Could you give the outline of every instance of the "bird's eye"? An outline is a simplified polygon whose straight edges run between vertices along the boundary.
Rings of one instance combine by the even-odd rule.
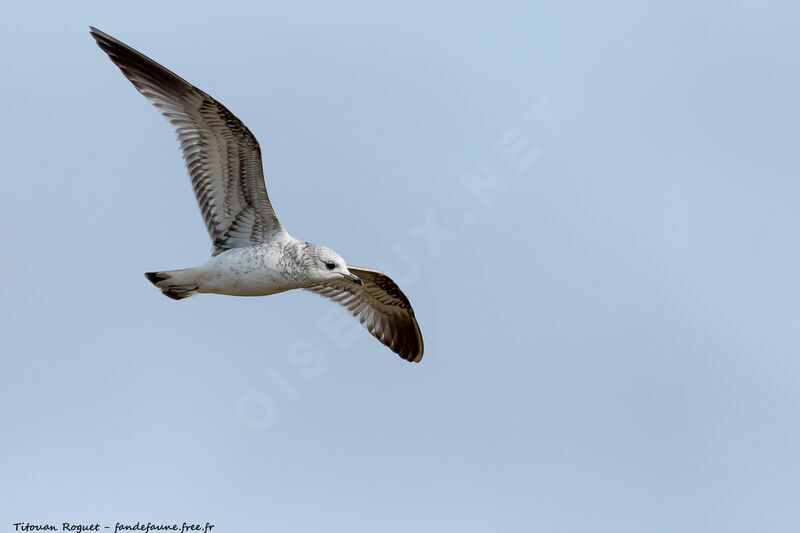
[[[328,262],[324,264],[328,270],[332,270],[336,267],[335,263],[331,262]]]

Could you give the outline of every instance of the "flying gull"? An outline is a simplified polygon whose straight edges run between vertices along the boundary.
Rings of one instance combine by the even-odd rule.
[[[405,360],[419,362],[423,354],[423,339],[409,300],[392,280],[380,271],[347,265],[343,258],[333,250],[296,239],[283,228],[269,200],[264,179],[259,143],[248,128],[221,103],[164,67],[116,39],[91,26],[91,35],[133,85],[168,119],[175,129],[194,191],[213,245],[212,256],[206,263],[192,268],[146,273],[146,277],[168,297],[178,300],[200,293],[212,293],[239,296],[263,296],[294,289],[303,289],[317,293],[343,306],[367,328],[371,334]]]

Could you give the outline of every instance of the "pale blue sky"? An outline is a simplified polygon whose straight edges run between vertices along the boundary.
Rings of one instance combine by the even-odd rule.
[[[250,2],[78,3],[7,2],[0,23],[3,176],[0,200],[0,327],[3,368],[0,377],[0,531],[12,531],[11,522],[214,522],[216,532],[493,531],[575,532],[790,532],[800,528],[800,403],[798,150],[800,13],[796,4],[743,2],[595,3],[404,3],[389,7],[370,2]],[[206,295],[176,303],[164,297],[141,276],[144,271],[192,266],[206,259],[210,247],[170,127],[94,44],[87,27],[92,24],[139,49],[221,100],[252,129],[261,142],[269,191],[282,222],[294,236],[335,248],[352,264],[381,267],[395,277],[414,304],[427,344],[419,366],[402,362],[327,300],[299,291],[254,300]],[[501,186],[474,196],[461,182],[488,165]],[[502,151],[523,139],[528,159],[516,163]]]

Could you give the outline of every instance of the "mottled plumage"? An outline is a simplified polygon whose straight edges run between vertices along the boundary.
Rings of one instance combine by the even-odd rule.
[[[168,297],[179,300],[201,292],[244,296],[260,296],[300,288],[322,295],[345,307],[379,340],[406,360],[419,362],[423,354],[423,342],[419,327],[408,299],[389,277],[378,271],[348,266],[337,253],[327,248],[295,239],[281,225],[270,202],[264,179],[260,148],[256,138],[242,122],[222,104],[167,69],[116,39],[92,27],[91,34],[102,49],[141,93],[168,119],[175,129],[196,197],[213,245],[212,257],[202,265],[187,269],[146,273],[146,277]]]

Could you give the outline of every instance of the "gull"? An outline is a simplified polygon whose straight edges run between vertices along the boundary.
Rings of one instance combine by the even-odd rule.
[[[267,193],[259,143],[247,127],[220,102],[151,59],[98,29],[90,27],[92,37],[138,91],[148,99],[174,127],[196,198],[213,245],[211,259],[193,268],[145,273],[146,278],[170,298],[180,300],[202,292],[238,296],[265,296],[293,289],[306,289],[344,306],[377,339],[407,361],[419,362],[423,354],[423,339],[409,300],[390,277],[377,270],[347,265],[343,258],[332,249],[293,238],[278,220]]]

